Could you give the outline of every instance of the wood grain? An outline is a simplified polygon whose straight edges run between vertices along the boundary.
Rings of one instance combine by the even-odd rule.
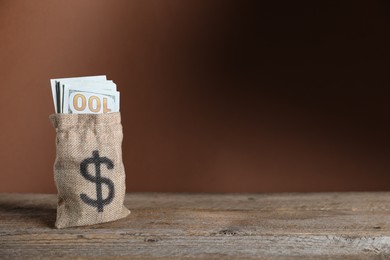
[[[119,258],[157,258],[161,259],[182,258],[229,258],[292,259],[313,258],[350,259],[385,258],[390,257],[390,192],[380,193],[331,193],[289,194],[165,194],[158,193],[127,194],[125,205],[133,211],[130,216],[120,221],[92,226],[59,230],[54,228],[56,213],[56,196],[39,194],[0,194],[0,258],[32,259],[37,258],[55,259],[60,257],[75,258],[108,259]]]

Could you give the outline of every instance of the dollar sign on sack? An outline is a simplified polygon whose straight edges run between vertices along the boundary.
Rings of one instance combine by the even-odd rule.
[[[98,212],[103,212],[103,206],[111,203],[114,197],[114,184],[109,178],[101,177],[101,172],[100,168],[101,164],[106,164],[107,169],[113,169],[114,166],[112,161],[106,157],[100,157],[99,153],[100,152],[96,150],[92,152],[93,156],[85,159],[81,162],[80,167],[80,171],[82,176],[89,181],[96,183],[96,200],[89,197],[85,194],[79,194],[82,201],[91,206],[96,207]],[[108,185],[108,196],[103,199],[102,190],[102,184]],[[95,164],[95,175],[90,174],[88,171],[88,164]]]

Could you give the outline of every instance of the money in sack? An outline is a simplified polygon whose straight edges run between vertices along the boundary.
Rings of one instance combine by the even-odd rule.
[[[89,225],[113,221],[126,217],[131,212],[124,206],[125,190],[125,172],[122,160],[122,152],[121,148],[123,136],[119,106],[119,94],[114,83],[106,81],[105,76],[62,79],[60,80],[65,83],[60,85],[58,80],[52,80],[52,87],[53,97],[56,113],[49,117],[52,124],[56,130],[56,157],[54,165],[54,177],[58,192],[57,218],[55,225],[58,228]],[[84,108],[83,103],[78,103],[77,97],[89,97],[94,100],[89,103],[90,109]],[[113,103],[104,104],[105,98],[113,97]],[[103,105],[110,106],[110,113],[103,109],[98,109]]]
[[[52,114],[50,119],[57,132],[56,143],[56,157],[54,167],[54,177],[58,192],[58,198],[57,217],[55,227],[60,228],[88,225],[113,221],[127,216],[131,212],[124,206],[125,186],[125,174],[122,159],[121,145],[123,137],[120,112],[103,114]]]

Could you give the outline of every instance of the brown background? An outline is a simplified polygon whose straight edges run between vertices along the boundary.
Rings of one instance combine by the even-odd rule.
[[[105,1],[0,0],[0,115],[1,119],[0,142],[0,192],[55,192],[51,168],[55,157],[55,133],[47,118],[53,111],[49,78],[106,74],[117,83],[121,94],[121,107],[125,137],[123,149],[128,191],[251,192],[390,190],[390,125],[389,121],[390,7],[385,1],[175,1],[168,0]]]

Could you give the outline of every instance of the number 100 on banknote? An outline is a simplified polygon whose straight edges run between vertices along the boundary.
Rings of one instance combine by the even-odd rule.
[[[65,104],[68,104],[68,109],[67,113],[71,114],[108,113],[118,111],[117,104],[116,100],[120,100],[114,95],[117,93],[105,93],[85,92],[70,90],[69,93],[65,93],[65,97],[64,98]]]

